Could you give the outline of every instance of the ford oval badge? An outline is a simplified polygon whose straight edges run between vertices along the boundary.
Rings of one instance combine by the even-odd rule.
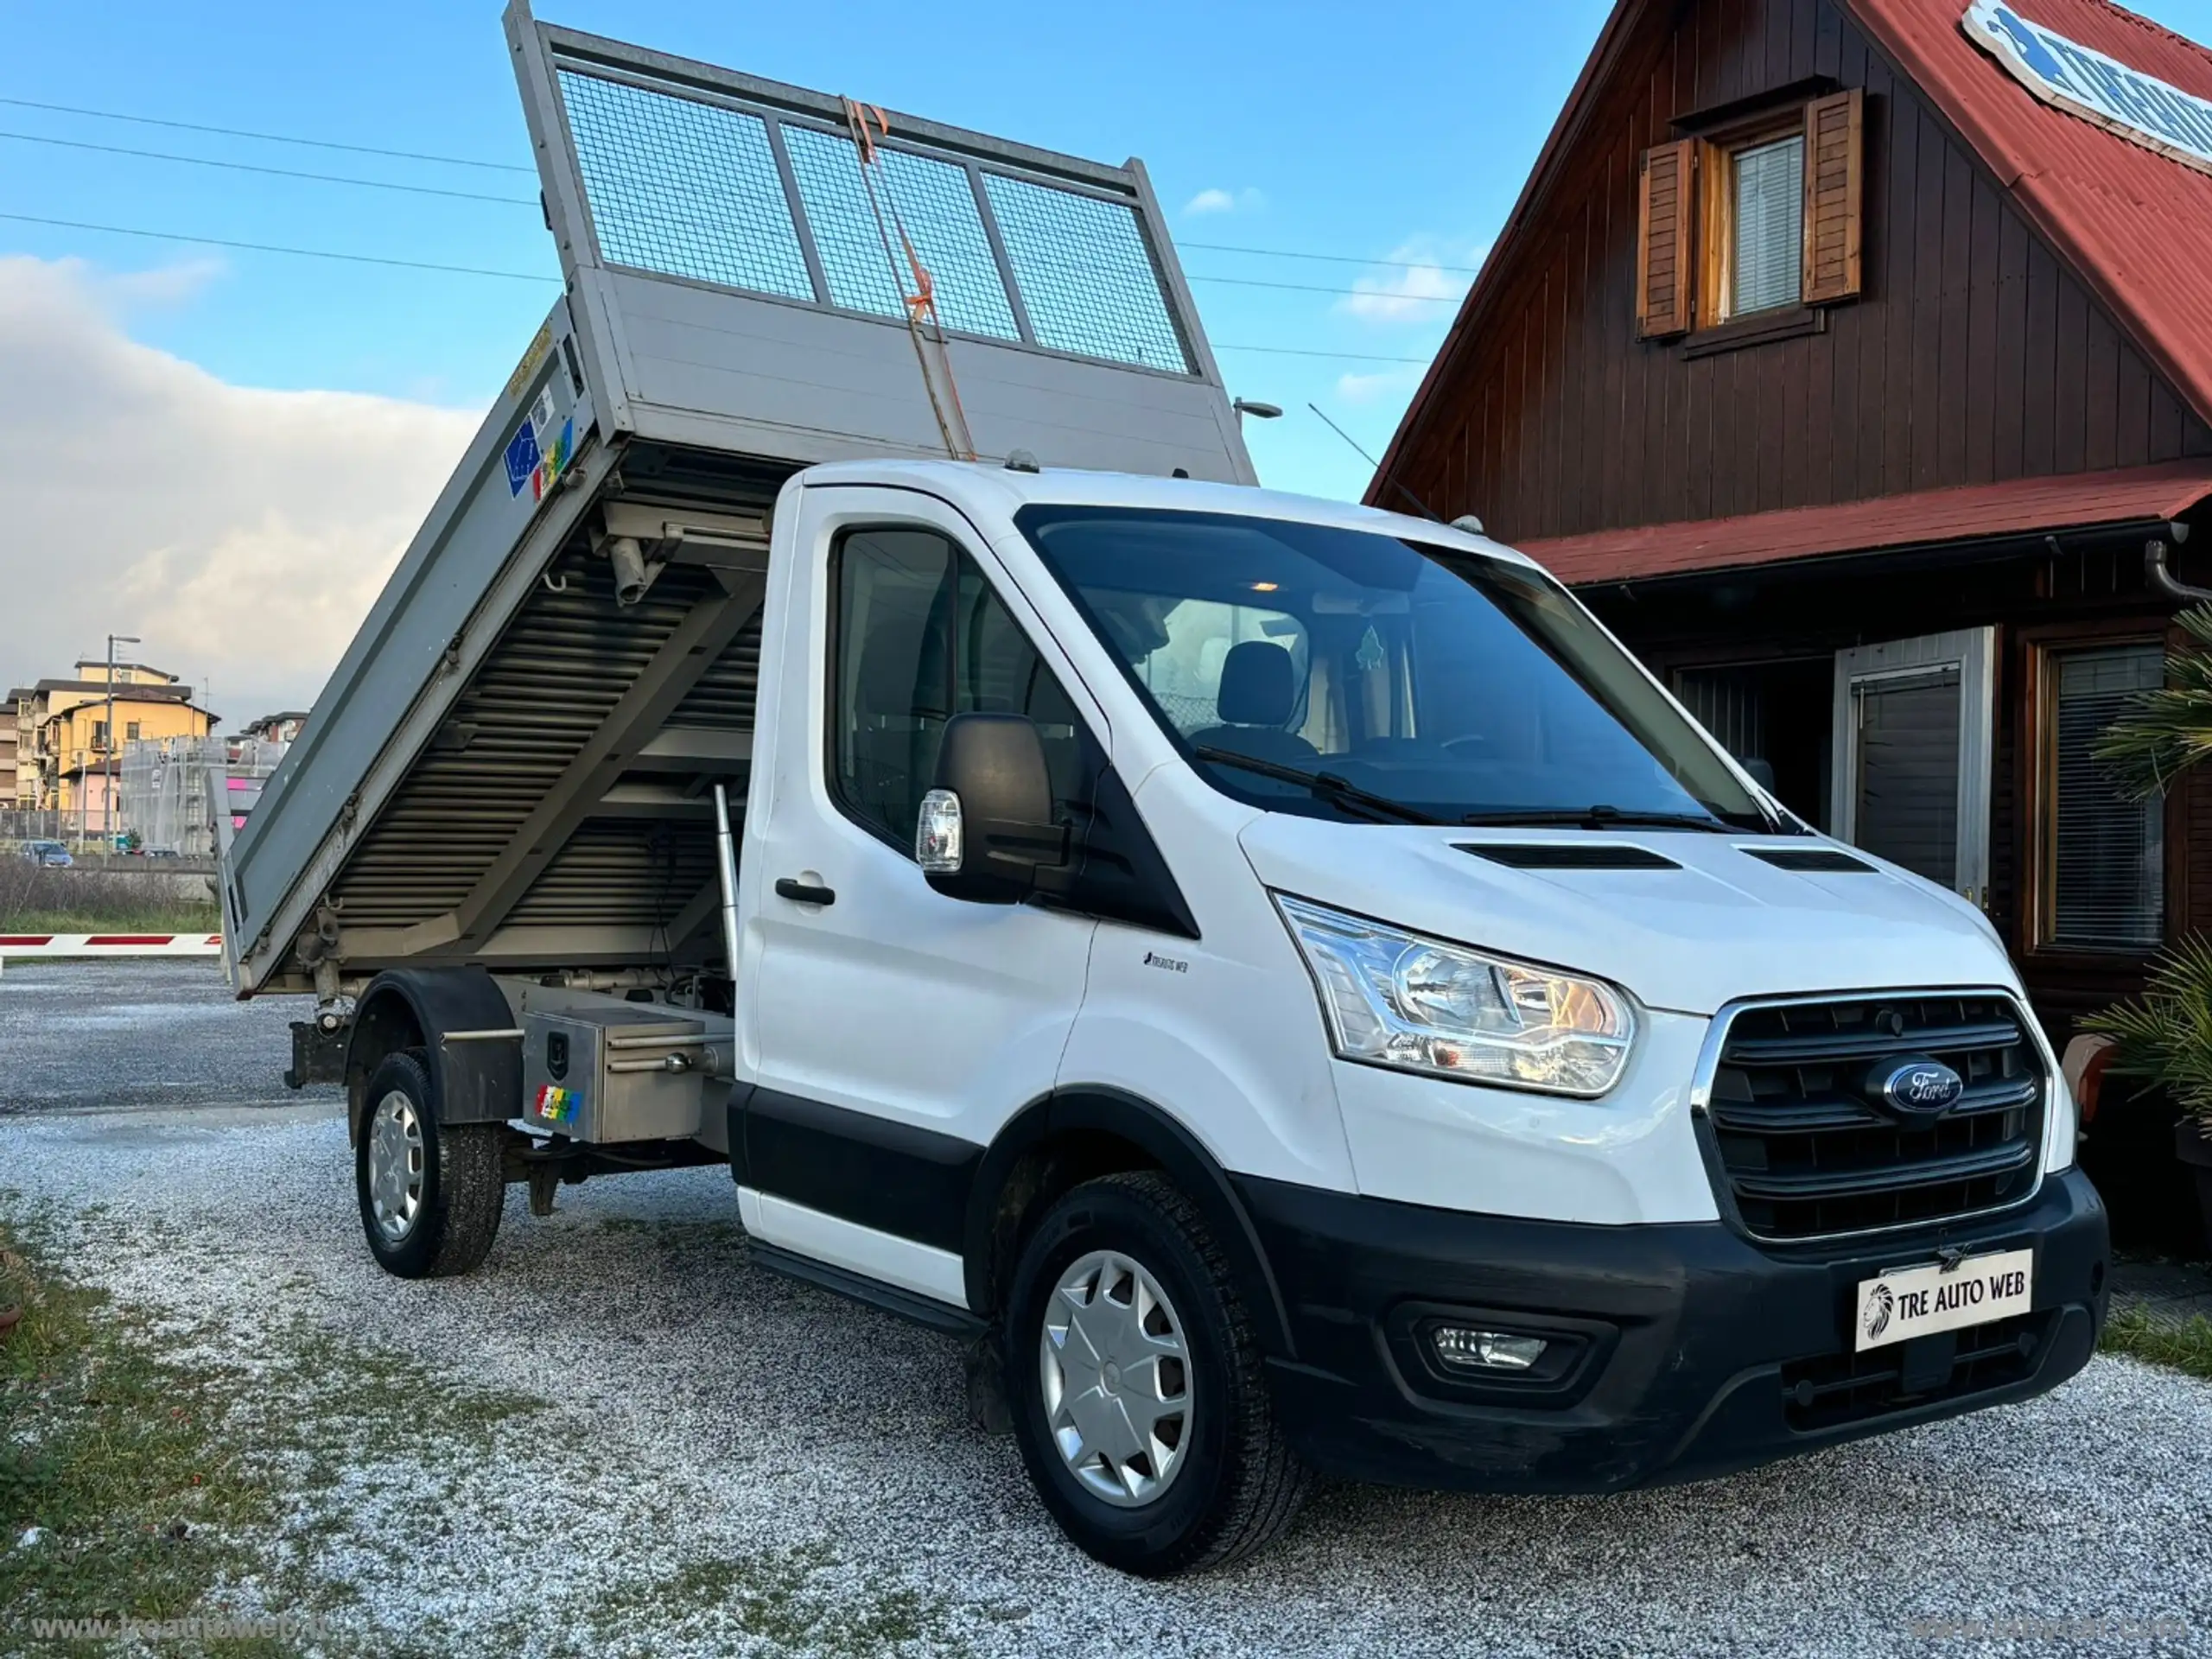
[[[1896,1065],[1880,1079],[1879,1092],[1882,1101],[1894,1112],[1905,1116],[1933,1117],[1957,1104],[1964,1091],[1964,1081],[1954,1069],[1933,1059],[1916,1058]]]

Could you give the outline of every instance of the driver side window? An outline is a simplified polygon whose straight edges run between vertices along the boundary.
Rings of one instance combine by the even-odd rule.
[[[1025,714],[1039,725],[1058,799],[1072,795],[1081,764],[1078,717],[1065,693],[975,563],[954,542],[932,530],[898,527],[848,531],[836,545],[831,572],[834,625],[831,654],[830,787],[846,814],[911,856],[920,799],[931,785],[945,724],[955,713],[995,712]]]

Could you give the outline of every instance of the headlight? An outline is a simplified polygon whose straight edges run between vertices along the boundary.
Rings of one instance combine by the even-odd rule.
[[[1636,1033],[1633,1011],[1624,994],[1602,982],[1484,954],[1278,894],[1275,899],[1317,982],[1335,1051],[1342,1058],[1459,1080],[1581,1096],[1602,1096],[1619,1080]]]

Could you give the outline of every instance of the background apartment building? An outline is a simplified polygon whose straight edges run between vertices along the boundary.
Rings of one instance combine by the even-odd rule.
[[[18,808],[79,815],[96,828],[105,812],[110,779],[119,773],[122,749],[131,741],[205,737],[213,731],[218,716],[194,702],[192,689],[175,675],[142,664],[116,664],[112,688],[105,660],[79,660],[72,678],[43,680],[16,693],[14,802]]]

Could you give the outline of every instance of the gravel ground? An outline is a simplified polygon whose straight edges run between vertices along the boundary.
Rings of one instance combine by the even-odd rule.
[[[309,999],[282,996],[241,1003],[233,997],[216,958],[67,959],[12,958],[0,967],[0,1115],[68,1109],[296,1103],[304,1097],[284,1088],[281,1076],[289,1063],[289,1022],[312,1011]],[[318,1090],[308,1097],[339,1098],[337,1090]]]
[[[533,1221],[516,1193],[486,1267],[463,1281],[407,1284],[380,1274],[359,1240],[342,1123],[327,1102],[284,1108],[23,1112],[0,1122],[0,1203],[45,1216],[79,1274],[158,1319],[178,1354],[215,1357],[241,1375],[241,1425],[283,1423],[291,1513],[266,1575],[232,1586],[235,1604],[285,1611],[304,1593],[371,1650],[678,1653],[739,1651],[1227,1654],[2182,1653],[2212,1649],[2212,1386],[2107,1357],[2054,1395],[1711,1484],[1593,1500],[1479,1498],[1327,1489],[1281,1548],[1238,1570],[1160,1586],[1128,1580],[1090,1563],[1062,1541],[1028,1491],[1014,1445],[965,1426],[960,1352],[951,1341],[748,1267],[726,1173],[708,1169],[563,1188],[556,1216]],[[80,1023],[79,1068],[102,1073],[111,1039]],[[19,1007],[0,1016],[0,1055],[13,1062]],[[480,1408],[518,1395],[533,1404],[512,1416]],[[367,1365],[385,1415],[363,1409]],[[79,1103],[111,1103],[111,1090],[86,1085]],[[138,1006],[184,1007],[140,986]]]

